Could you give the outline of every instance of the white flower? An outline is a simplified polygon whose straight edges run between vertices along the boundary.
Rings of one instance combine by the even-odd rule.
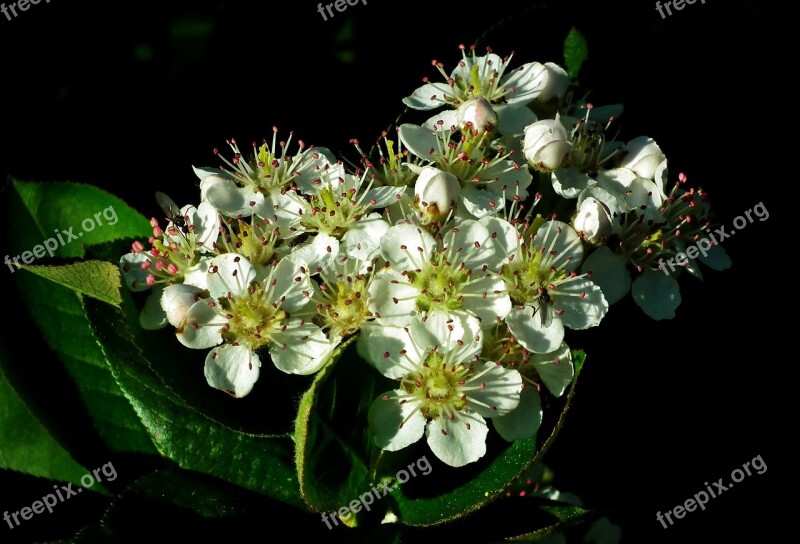
[[[329,151],[321,148],[307,147],[301,139],[298,150],[293,156],[288,153],[293,135],[285,142],[277,142],[277,129],[273,127],[273,137],[271,146],[264,142],[259,148],[254,142],[251,158],[244,157],[234,139],[228,142],[234,154],[233,160],[229,160],[214,150],[231,170],[212,173],[207,169],[194,169],[201,181],[201,198],[207,201],[223,214],[232,217],[256,215],[272,220],[280,226],[293,222],[297,219],[285,210],[295,208],[299,198],[295,190],[308,190],[326,169],[336,167]]]
[[[508,69],[514,54],[504,59],[493,53],[477,57],[473,46],[470,56],[462,52],[462,60],[450,75],[446,74],[441,63],[433,62],[447,83],[427,83],[402,100],[406,105],[417,110],[431,110],[446,105],[454,109],[444,111],[429,120],[425,126],[432,127],[431,122],[442,120],[446,127],[454,126],[460,128],[461,122],[460,115],[456,110],[473,100],[484,99],[496,114],[496,122],[492,123],[503,135],[516,135],[521,133],[523,128],[537,120],[536,116],[526,105],[544,95],[549,99],[560,90],[561,84],[556,65],[535,62],[524,64],[513,70]]]
[[[321,272],[319,289],[314,297],[317,313],[313,321],[328,332],[335,344],[356,333],[372,320],[373,315],[369,308],[370,295],[369,291],[375,272],[372,264],[340,254],[326,269]]]
[[[456,108],[470,100],[482,97],[492,104],[500,103],[526,105],[539,96],[545,86],[546,69],[537,62],[525,64],[513,70],[508,70],[513,54],[504,59],[491,52],[485,56],[476,56],[473,47],[469,56],[462,45],[462,59],[449,75],[444,72],[442,64],[434,61],[434,64],[448,83],[427,83],[402,100],[409,107],[420,110],[431,110],[446,104]]]
[[[214,248],[220,231],[220,221],[216,210],[207,203],[202,203],[197,207],[187,205],[180,209],[184,224],[178,228],[170,220],[165,230],[161,229],[157,218],[152,218],[153,235],[150,240],[151,248],[147,250],[143,242],[137,241],[132,244],[132,252],[122,256],[120,260],[120,267],[127,286],[133,291],[143,291],[155,286],[169,285],[182,282],[200,289],[205,289],[205,273],[211,258],[216,252]]]
[[[511,305],[502,280],[489,272],[498,268],[503,258],[495,250],[491,235],[485,226],[478,221],[467,220],[440,237],[440,243],[425,231],[413,224],[399,224],[391,227],[381,241],[382,256],[392,267],[377,274],[370,288],[370,309],[380,324],[404,326],[421,316],[427,329],[444,344],[460,340],[465,332],[479,326],[480,321],[492,323],[505,317]]]
[[[580,330],[596,326],[607,312],[608,306],[601,290],[585,275],[575,273],[583,257],[583,248],[581,240],[573,228],[562,222],[553,220],[540,224],[532,236],[527,225],[520,225],[518,229],[502,219],[492,218],[487,221],[487,227],[494,236],[498,249],[506,258],[499,275],[505,282],[513,307],[505,320],[510,331],[522,346],[535,353],[549,353],[559,348],[563,341],[564,327]]]
[[[431,451],[446,464],[457,468],[476,461],[486,453],[485,441],[488,431],[485,419],[505,415],[518,406],[522,380],[519,373],[496,364],[476,361],[481,349],[480,329],[470,327],[462,340],[451,349],[440,349],[440,343],[417,320],[406,328],[377,328],[359,338],[360,348],[370,362],[387,377],[399,380],[399,389],[386,392],[371,405],[368,416],[376,445],[385,450],[396,451],[416,442],[425,434]]]
[[[523,152],[530,165],[537,170],[544,172],[551,172],[561,166],[564,162],[572,148],[571,138],[568,131],[560,121],[560,117],[557,114],[555,119],[548,119],[536,122],[526,128],[525,132]]]
[[[411,152],[442,171],[450,173],[457,177],[461,186],[458,213],[463,214],[459,218],[481,218],[495,213],[505,207],[505,200],[518,198],[524,200],[527,196],[527,187],[532,183],[532,176],[528,169],[516,163],[506,151],[490,149],[487,134],[479,135],[469,134],[450,140],[454,133],[448,128],[438,127],[434,130],[411,124],[404,124],[399,129],[400,139]]]
[[[592,244],[599,245],[603,244],[612,232],[612,221],[607,207],[600,201],[592,197],[588,197],[582,201],[572,222],[572,225],[581,237],[586,241]]]
[[[227,253],[214,258],[208,272],[208,289],[212,298],[208,300],[199,300],[191,306],[177,331],[177,338],[188,347],[197,349],[212,348],[206,359],[205,372],[208,383],[213,387],[230,392],[237,397],[246,396],[259,376],[260,358],[257,352],[262,348],[267,348],[276,367],[287,373],[309,374],[321,369],[331,349],[331,344],[319,327],[304,320],[314,315],[310,298],[313,288],[306,263],[286,258],[280,261],[262,282],[256,281],[256,269],[247,259],[237,254]]]
[[[367,183],[367,172],[359,176],[345,174],[341,177],[333,177],[326,173],[309,188],[303,202],[295,208],[300,219],[299,227],[309,232],[323,233],[345,242],[345,251],[349,255],[366,261],[370,260],[378,248],[378,239],[390,226],[376,214],[370,213],[374,210],[384,208],[400,199],[406,188],[389,186],[375,187],[372,180]]]

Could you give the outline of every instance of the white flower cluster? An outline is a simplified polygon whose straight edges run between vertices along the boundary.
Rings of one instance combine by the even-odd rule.
[[[575,376],[570,349],[564,341],[565,328],[579,330],[597,326],[612,304],[632,289],[635,300],[653,318],[669,317],[680,299],[673,278],[655,270],[658,259],[680,251],[708,227],[708,209],[703,191],[683,190],[680,182],[667,192],[667,160],[659,147],[647,137],[625,143],[606,140],[606,130],[621,106],[596,107],[572,97],[570,77],[557,64],[532,62],[511,69],[511,59],[462,47],[462,59],[449,75],[437,61],[444,83],[426,83],[403,101],[416,111],[444,108],[422,124],[401,124],[396,141],[384,132],[372,156],[361,151],[361,166],[349,170],[326,149],[276,140],[253,146],[247,156],[230,140],[232,155],[222,168],[194,168],[200,180],[200,205],[178,208],[163,194],[159,199],[170,221],[162,231],[155,218],[149,248],[137,241],[119,263],[131,290],[154,290],[140,314],[144,328],[175,327],[178,340],[189,348],[209,349],[204,371],[209,384],[240,398],[253,390],[265,354],[283,373],[312,374],[328,364],[337,345],[356,334],[359,354],[397,386],[373,401],[368,418],[378,446],[393,452],[426,437],[433,454],[452,467],[474,462],[485,454],[488,417],[498,433],[508,441],[534,436],[542,419],[541,387],[560,397]],[[694,261],[686,267],[698,274]]]

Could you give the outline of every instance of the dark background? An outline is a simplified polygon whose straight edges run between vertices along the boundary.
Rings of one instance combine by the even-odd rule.
[[[561,41],[573,24],[587,36],[590,54],[580,79],[596,104],[622,102],[626,109],[618,125],[625,140],[643,134],[654,137],[668,156],[673,177],[680,171],[710,192],[719,223],[726,224],[761,201],[771,213],[768,221],[754,223],[725,243],[735,265],[725,273],[706,272],[706,282],[682,277],[683,303],[674,322],[653,322],[628,299],[614,307],[600,328],[568,337],[572,346],[587,349],[589,358],[568,424],[547,459],[556,472],[558,486],[583,498],[589,506],[609,510],[612,520],[623,527],[623,542],[681,542],[696,534],[758,538],[772,534],[775,482],[788,480],[787,467],[779,465],[772,428],[782,428],[777,402],[788,351],[778,343],[779,306],[785,286],[777,247],[787,219],[777,211],[782,192],[767,189],[777,182],[772,165],[794,152],[772,133],[779,120],[772,107],[790,114],[792,96],[777,96],[783,59],[776,35],[777,7],[765,2],[710,0],[692,5],[662,21],[651,2],[486,3],[370,0],[324,22],[312,2],[169,2],[95,3],[54,0],[36,5],[9,22],[0,14],[0,171],[22,180],[72,180],[102,186],[148,215],[158,214],[152,194],[161,189],[181,203],[197,200],[197,182],[189,166],[218,164],[211,151],[233,136],[243,143],[271,136],[271,126],[355,158],[348,139],[370,142],[402,112],[401,98],[418,86],[423,76],[437,77],[429,61],[437,57],[450,70],[461,54],[455,46],[487,33],[483,42],[502,56],[514,49],[518,60],[561,61]],[[767,474],[752,477],[664,531],[654,515],[675,506],[759,454],[768,466]],[[10,494],[15,480],[4,475],[0,492],[12,505],[28,502]],[[525,501],[509,501],[505,506],[525,517]],[[272,529],[297,520],[270,519]],[[65,527],[75,523],[65,512],[60,519]],[[82,509],[72,506],[71,516],[80,517]]]

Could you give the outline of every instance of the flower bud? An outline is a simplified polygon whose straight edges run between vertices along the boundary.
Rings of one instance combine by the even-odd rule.
[[[545,103],[555,99],[560,100],[566,92],[570,83],[570,79],[566,71],[560,66],[552,62],[548,62],[543,65],[540,73],[537,77],[537,88],[540,89],[540,93],[536,99],[539,102]]]
[[[417,206],[423,217],[428,222],[444,219],[449,212],[451,206],[455,204],[459,196],[460,190],[460,185],[457,177],[451,173],[445,172],[433,167],[424,167],[419,175],[414,188]]]
[[[642,136],[630,141],[623,147],[624,155],[619,165],[621,167],[628,168],[636,173],[637,176],[648,179],[653,180],[658,169],[667,158],[654,140],[645,136]]]
[[[479,133],[490,132],[494,130],[498,123],[498,118],[497,114],[489,102],[484,97],[481,97],[467,101],[459,107],[457,114],[459,128],[463,131],[468,124],[471,126],[471,131],[477,130]]]
[[[569,134],[557,115],[555,119],[548,119],[536,122],[526,128],[525,132],[523,153],[530,164],[537,170],[544,172],[550,172],[562,166],[572,147]]]
[[[595,245],[603,245],[612,232],[612,221],[607,207],[600,201],[592,197],[587,197],[580,205],[572,223],[573,227],[585,241]]]

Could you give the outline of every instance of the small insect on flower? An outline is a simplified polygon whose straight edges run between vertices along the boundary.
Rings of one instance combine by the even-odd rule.
[[[553,316],[552,309],[550,308],[553,302],[547,290],[542,288],[538,297],[539,306],[538,311],[540,317],[541,327],[546,328],[552,324]]]
[[[188,234],[189,228],[185,218],[181,213],[180,209],[174,201],[169,196],[162,192],[158,191],[155,194],[156,200],[159,206],[165,214],[167,219],[172,222],[174,226],[181,230],[184,234]]]

